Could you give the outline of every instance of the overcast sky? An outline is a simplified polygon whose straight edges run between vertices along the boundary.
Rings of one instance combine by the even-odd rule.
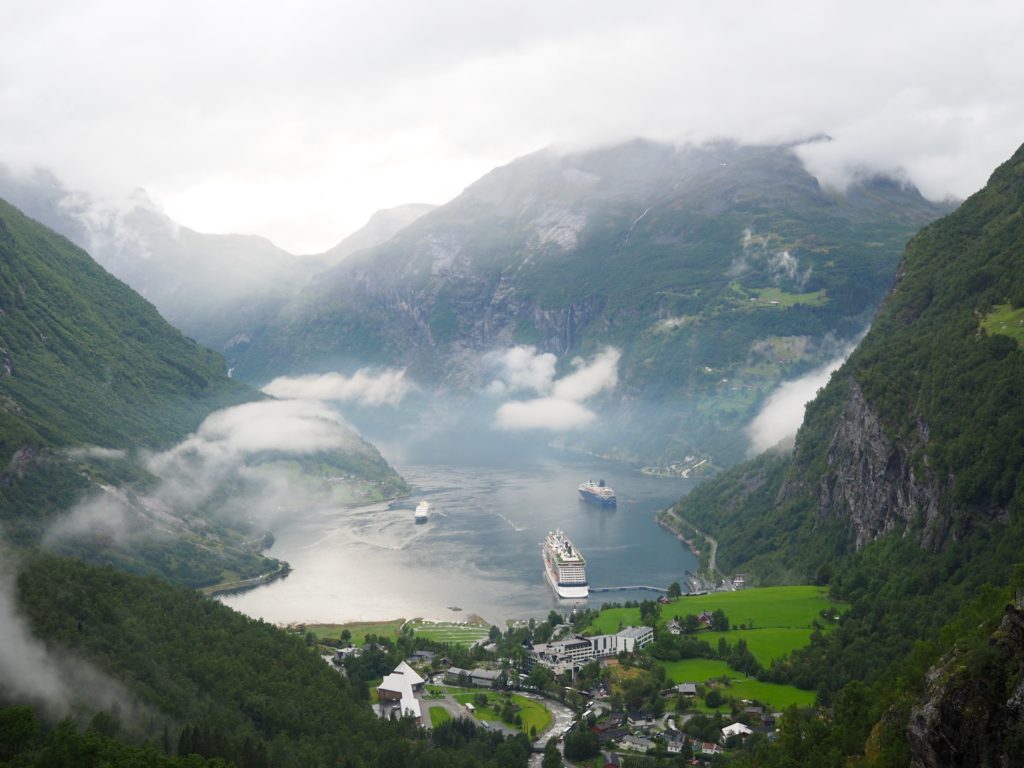
[[[491,168],[546,145],[579,147],[636,136],[681,141],[727,136],[749,141],[786,140],[825,131],[835,139],[811,158],[816,172],[838,179],[852,163],[882,169],[901,167],[930,197],[970,194],[1024,139],[1024,8],[1013,2],[744,2],[556,0],[391,2],[115,1],[4,2],[0,30],[0,162],[19,167],[44,165],[73,187],[120,197],[140,186],[177,221],[202,231],[264,234],[294,253],[323,251],[362,224],[374,210],[407,202],[443,203]]]

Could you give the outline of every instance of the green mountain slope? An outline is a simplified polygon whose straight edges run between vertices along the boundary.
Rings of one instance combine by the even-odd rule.
[[[318,280],[271,324],[225,350],[241,377],[258,381],[280,373],[372,364],[405,366],[420,383],[465,392],[487,385],[486,353],[524,343],[558,355],[564,371],[572,357],[613,345],[623,349],[619,389],[602,403],[602,428],[583,438],[588,447],[617,455],[667,461],[695,451],[713,454],[720,464],[737,460],[747,446],[741,429],[773,386],[835,357],[839,342],[861,332],[889,284],[900,250],[913,232],[945,211],[910,188],[882,178],[866,179],[842,193],[824,189],[803,167],[792,147],[717,144],[682,148],[638,141],[578,154],[536,153],[492,171],[447,205],[430,212],[382,245],[354,255]]]
[[[1024,351],[1011,332],[993,332],[985,320],[1004,306],[1014,309],[1024,306],[1024,224],[1022,220],[1024,153],[1020,152],[995,172],[988,185],[949,216],[923,229],[907,247],[894,287],[864,340],[808,409],[788,471],[764,475],[758,468],[770,459],[736,469],[701,488],[679,505],[679,511],[696,522],[712,524],[726,535],[720,555],[729,566],[742,567],[764,549],[746,523],[765,528],[766,516],[789,531],[771,547],[806,552],[808,542],[838,537],[843,548],[854,550],[894,530],[936,552],[992,521],[1007,521],[1022,506],[1024,455]],[[735,504],[733,489],[771,483],[758,508]]]
[[[140,189],[128,200],[107,201],[85,192],[66,188],[57,178],[43,169],[27,175],[15,174],[0,164],[0,197],[87,251],[103,267],[155,305],[163,317],[190,336],[205,341],[197,332],[227,325],[227,334],[238,317],[252,322],[293,293],[312,273],[316,265],[296,258],[262,237],[200,233],[178,224],[157,208]]]
[[[1005,585],[1024,548],[1024,351],[1016,335],[1024,294],[1024,146],[955,212],[922,230],[907,247],[894,286],[861,344],[809,407],[792,456],[764,456],[726,472],[677,504],[672,513],[710,531],[719,540],[718,561],[727,571],[744,570],[763,580],[813,580],[830,584],[836,596],[854,604],[837,631],[774,669],[774,677],[818,688],[824,704],[864,680],[861,720],[854,728],[851,716],[836,719],[835,728],[852,728],[854,749],[865,756],[865,765],[905,765],[931,737],[920,736],[912,744],[904,731],[915,696],[925,696],[924,671],[951,647],[939,631],[990,584]],[[984,680],[983,660],[972,671]]]
[[[4,399],[4,419],[54,444],[85,443],[121,447],[164,446],[188,433],[211,410],[252,399],[252,391],[226,378],[222,357],[195,344],[166,323],[151,305],[96,264],[86,253],[0,200],[0,392]],[[0,460],[6,466],[18,444],[5,439]]]

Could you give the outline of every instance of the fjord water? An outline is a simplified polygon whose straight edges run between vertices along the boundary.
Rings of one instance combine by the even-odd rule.
[[[649,478],[632,468],[583,455],[548,449],[512,465],[481,462],[436,464],[419,463],[395,466],[415,490],[410,497],[394,502],[355,508],[324,507],[301,510],[275,530],[276,542],[267,554],[288,561],[294,570],[286,579],[240,594],[225,596],[222,601],[249,615],[277,623],[332,623],[418,617],[459,620],[476,613],[494,624],[510,618],[544,617],[553,608],[567,613],[577,602],[556,599],[543,574],[540,545],[549,530],[562,528],[585,556],[591,587],[637,585],[666,586],[696,567],[695,556],[655,521],[655,513],[688,492],[694,480]],[[576,487],[589,478],[603,478],[618,493],[618,508],[605,509],[584,503]],[[658,597],[654,592],[592,593],[588,604]],[[433,506],[429,523],[414,525],[413,510],[421,498]]]

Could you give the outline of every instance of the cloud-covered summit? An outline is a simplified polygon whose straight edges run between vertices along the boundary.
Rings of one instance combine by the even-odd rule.
[[[145,187],[173,218],[199,231],[263,234],[296,254],[320,252],[357,228],[373,211],[418,199],[441,204],[491,168],[546,145],[580,148],[641,136],[664,141],[699,141],[726,135],[745,142],[787,141],[824,132],[834,139],[802,151],[813,172],[834,185],[858,173],[901,168],[929,196],[972,193],[1021,138],[1024,18],[1015,2],[968,3],[957,0],[828,4],[797,0],[771,4],[743,1],[728,4],[596,1],[476,3],[465,0],[361,6],[307,0],[294,7],[285,26],[278,8],[252,3],[159,0],[147,3],[23,3],[7,11],[0,33],[0,161],[49,167],[74,187],[103,193]]]

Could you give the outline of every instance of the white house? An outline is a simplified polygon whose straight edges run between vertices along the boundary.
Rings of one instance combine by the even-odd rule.
[[[723,737],[727,739],[732,736],[747,736],[754,732],[747,726],[741,723],[737,722],[723,728],[721,732]]]
[[[386,675],[377,687],[379,702],[379,716],[386,717],[393,711],[401,716],[414,718],[418,724],[422,724],[422,715],[419,700],[415,697],[415,692],[421,690],[424,683],[424,679],[403,660],[390,674]]]

